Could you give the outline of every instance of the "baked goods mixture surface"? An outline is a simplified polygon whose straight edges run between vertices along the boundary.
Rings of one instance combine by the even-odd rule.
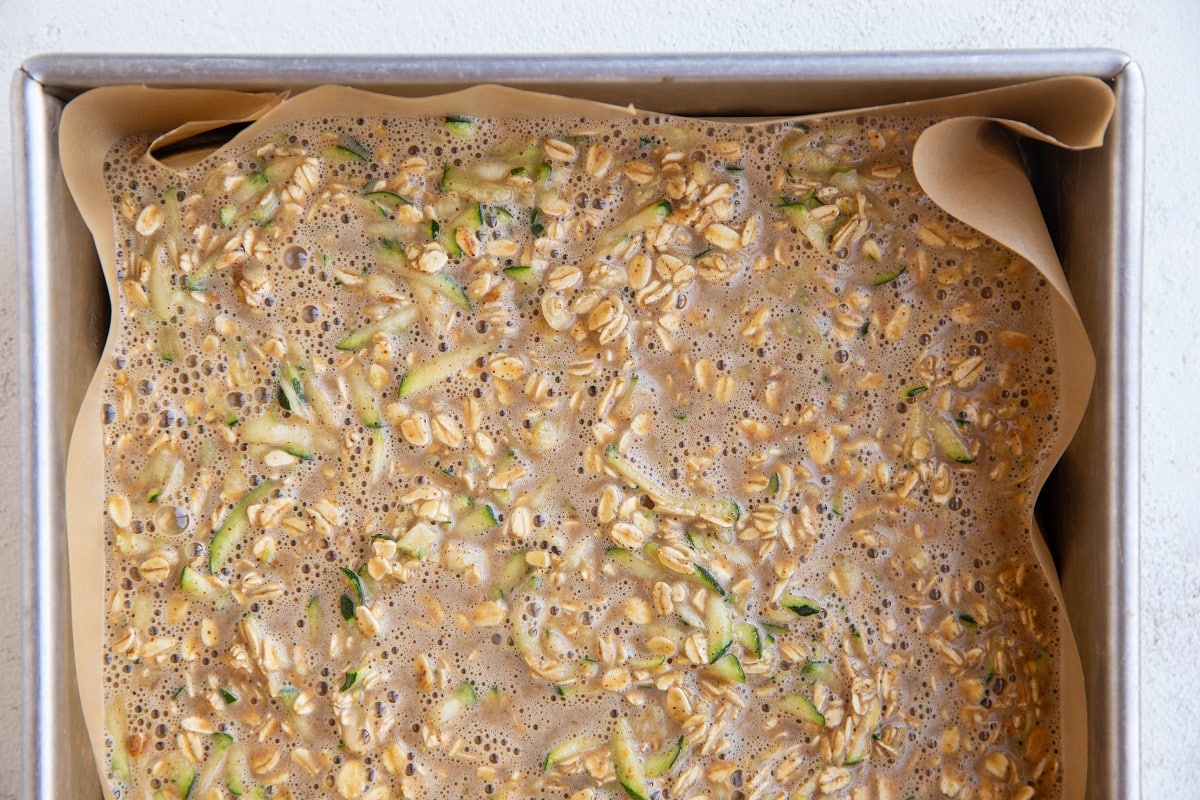
[[[324,118],[271,131],[178,175],[136,158],[148,141],[125,142],[106,165],[117,234],[119,342],[106,379],[106,691],[110,787],[124,797],[563,798],[1019,798],[1059,793],[1058,607],[1031,550],[1028,523],[1035,477],[1058,422],[1048,288],[1036,269],[939,212],[918,189],[908,159],[924,121],[873,118],[756,127],[647,116],[626,121]]]

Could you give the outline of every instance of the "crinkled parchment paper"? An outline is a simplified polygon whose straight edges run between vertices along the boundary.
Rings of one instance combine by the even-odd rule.
[[[1052,308],[1058,351],[1061,423],[1035,488],[1039,490],[1078,426],[1090,396],[1095,360],[1018,151],[1016,138],[1022,136],[1069,149],[1100,147],[1115,102],[1104,82],[1086,77],[1063,77],[954,97],[867,110],[871,112],[951,117],[924,130],[913,153],[914,171],[923,189],[941,208],[1031,261],[1053,286]],[[179,169],[195,163],[215,148],[178,151],[184,140],[237,123],[253,123],[225,146],[233,149],[265,128],[308,116],[440,116],[459,114],[481,117],[617,119],[633,115],[632,109],[487,85],[431,98],[396,98],[339,87],[321,87],[296,96],[205,90],[165,90],[133,86],[96,89],[69,103],[62,118],[60,145],[65,177],[96,242],[110,296],[115,308],[117,289],[112,209],[101,166],[110,147],[126,136],[148,132],[159,135],[143,158],[177,145],[164,164]],[[66,479],[69,487],[67,511],[74,643],[79,690],[88,731],[98,763],[106,757],[101,671],[104,625],[104,492],[101,418],[104,369],[98,369],[86,394],[71,440]],[[1082,673],[1077,648],[1064,613],[1060,615],[1061,741],[1065,799],[1082,798],[1086,773],[1086,712]],[[1037,557],[1064,609],[1053,563],[1036,527],[1031,525]],[[115,314],[101,364],[110,363],[119,327]]]

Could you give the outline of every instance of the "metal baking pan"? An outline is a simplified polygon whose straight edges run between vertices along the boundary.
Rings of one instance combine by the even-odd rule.
[[[1109,82],[1117,94],[1116,116],[1102,148],[1081,153],[1034,147],[1029,154],[1037,189],[1099,361],[1094,392],[1083,425],[1043,494],[1038,512],[1059,569],[1084,668],[1090,721],[1088,799],[1139,797],[1138,662],[1138,425],[1144,114],[1144,91],[1139,68],[1127,55],[1106,49],[1001,52],[538,57],[213,57],[56,55],[34,57],[15,75],[13,91],[17,180],[21,450],[26,454],[21,495],[23,598],[22,798],[98,797],[100,791],[79,707],[71,645],[64,514],[64,462],[71,425],[102,348],[109,310],[94,245],[62,181],[57,144],[57,124],[66,101],[89,88],[123,83],[260,90],[299,89],[332,82],[403,95],[427,95],[488,81],[688,115],[787,115],[925,98],[1068,74],[1091,75]]]

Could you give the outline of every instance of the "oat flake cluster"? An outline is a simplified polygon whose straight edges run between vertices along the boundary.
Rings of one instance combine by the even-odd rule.
[[[1027,531],[1035,479],[1059,417],[1048,288],[1036,269],[937,210],[916,186],[908,159],[925,121],[875,117],[755,127],[642,115],[626,121],[324,118],[273,130],[177,174],[138,157],[148,140],[123,142],[106,164],[117,236],[119,341],[105,385],[107,783],[116,796],[136,798],[792,798],[1028,800],[1060,793],[1057,609]]]

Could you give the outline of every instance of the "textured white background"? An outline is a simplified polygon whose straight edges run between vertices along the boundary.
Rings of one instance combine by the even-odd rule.
[[[1200,296],[1200,215],[1196,214],[1200,164],[1197,154],[1200,2],[1193,0],[915,0],[909,3],[863,0],[795,4],[749,0],[718,4],[628,0],[544,5],[534,0],[450,0],[422,5],[405,0],[341,0],[316,4],[262,0],[241,3],[157,0],[0,0],[0,87],[27,56],[45,52],[476,54],[659,52],[717,52],[954,49],[1103,46],[1126,50],[1142,64],[1148,89],[1148,119],[1142,396],[1141,707],[1129,707],[1126,724],[1142,724],[1142,788],[1146,800],[1200,795],[1200,693],[1195,690],[1195,659],[1200,645],[1200,509],[1197,401],[1200,397],[1200,325],[1195,307]],[[0,519],[14,520],[20,456],[17,449],[12,183],[9,103],[0,106],[0,282]],[[12,730],[20,720],[20,604],[19,525],[0,526],[0,720],[11,726],[0,740],[0,798],[16,798],[22,736]]]

